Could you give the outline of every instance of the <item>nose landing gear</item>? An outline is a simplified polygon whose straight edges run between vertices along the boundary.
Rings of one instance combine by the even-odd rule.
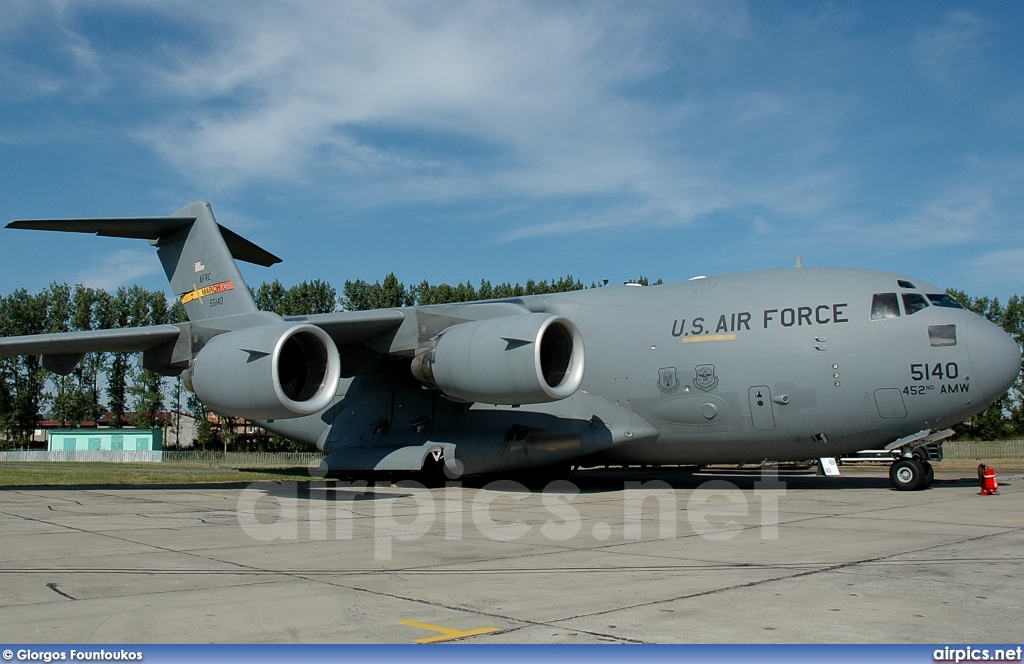
[[[906,491],[922,490],[928,488],[934,480],[934,469],[931,464],[913,457],[904,457],[894,462],[890,468],[889,475],[890,481],[897,490]]]

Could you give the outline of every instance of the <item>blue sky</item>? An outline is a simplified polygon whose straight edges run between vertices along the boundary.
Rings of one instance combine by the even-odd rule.
[[[159,0],[4,1],[0,13],[0,218],[161,215],[198,199],[210,200],[220,222],[284,258],[275,268],[243,267],[250,284],[277,278],[287,285],[318,277],[340,287],[346,279],[378,280],[392,270],[406,283],[544,279],[565,276],[616,283],[642,275],[674,281],[701,274],[790,266],[799,254],[806,264],[893,270],[976,295],[1024,294],[1024,2],[629,2],[223,2]],[[52,280],[113,288],[122,283],[165,287],[154,253],[143,241],[0,230],[0,291],[43,288]]]

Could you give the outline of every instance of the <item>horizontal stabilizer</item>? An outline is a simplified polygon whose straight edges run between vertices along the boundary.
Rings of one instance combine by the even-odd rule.
[[[60,219],[18,220],[8,223],[6,228],[19,229],[85,233],[89,233],[105,237],[116,237],[148,240],[155,243],[164,238],[168,238],[189,229],[196,220],[194,216],[170,216],[163,217]],[[230,230],[218,224],[218,228],[232,256],[236,259],[267,267],[282,262],[280,258]]]

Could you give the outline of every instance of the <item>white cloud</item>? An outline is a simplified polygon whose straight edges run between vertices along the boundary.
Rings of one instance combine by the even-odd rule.
[[[283,14],[276,5],[250,5],[250,10],[213,18],[225,36],[213,53],[182,54],[181,65],[169,70],[161,61],[149,73],[154,87],[168,90],[194,105],[175,122],[148,127],[138,135],[175,164],[204,180],[230,184],[261,178],[293,180],[319,167],[314,151],[329,146],[335,163],[352,161],[366,167],[432,170],[433,164],[404,155],[396,160],[403,147],[375,145],[372,140],[354,141],[354,130],[368,125],[389,130],[449,133],[498,152],[509,165],[548,166],[559,176],[567,156],[579,164],[613,156],[626,160],[641,148],[627,120],[644,111],[614,95],[614,85],[634,79],[652,65],[641,56],[608,49],[607,18],[582,11],[562,13],[520,5],[481,3],[442,5],[427,12],[415,5],[381,3],[354,5],[295,3]],[[586,191],[609,185],[601,176]],[[622,29],[641,30],[648,26],[626,26]],[[590,155],[578,154],[586,146]]]
[[[3,103],[24,102],[39,98],[51,98],[62,96],[69,100],[96,95],[109,84],[110,78],[105,68],[109,63],[103,62],[87,37],[65,25],[66,8],[59,2],[44,3],[18,0],[0,3],[0,85],[4,91]],[[11,57],[5,50],[28,52],[28,57]]]
[[[911,51],[919,65],[930,78],[944,84],[959,79],[982,67],[981,52],[984,45],[984,38],[988,28],[985,20],[974,14],[963,11],[956,11],[947,16],[941,25],[920,32],[912,43]]]
[[[160,272],[160,265],[153,251],[137,250],[121,250],[116,253],[91,257],[92,265],[74,277],[73,281],[88,287],[105,290],[112,293],[120,286],[130,286],[137,283],[141,277],[147,277]]]
[[[934,200],[921,204],[918,208],[902,218],[865,226],[859,230],[866,237],[872,237],[881,246],[903,251],[933,247],[958,245],[973,241],[995,230],[996,225],[994,201],[991,192],[982,187],[955,186]]]
[[[887,219],[872,218],[830,224],[831,231],[853,238],[866,246],[876,247],[880,253],[907,253],[943,247],[980,247],[1024,241],[1024,228],[1021,223],[1024,183],[1024,162],[1012,159],[988,160],[973,158],[958,171],[933,183],[930,196],[924,195],[909,206],[907,213]]]
[[[10,217],[58,214],[168,213],[194,197],[211,200],[221,222],[284,257],[309,255],[311,241],[333,249],[328,269],[370,278],[384,260],[431,280],[463,278],[456,265],[477,259],[491,275],[550,273],[569,260],[574,270],[674,256],[688,266],[698,254],[702,272],[791,263],[798,252],[811,263],[896,268],[940,281],[958,269],[980,280],[986,271],[971,261],[980,254],[1014,280],[1012,247],[1024,247],[1024,162],[1021,157],[1022,100],[1015,12],[1000,5],[951,8],[922,3],[877,12],[802,3],[761,4],[739,1],[643,0],[638,3],[457,0],[428,4],[415,0],[210,3],[205,0],[9,0],[0,3],[0,145],[10,154],[5,201]],[[134,256],[95,257],[81,279],[109,289],[146,274],[151,285],[164,282],[152,255],[142,246]]]
[[[95,91],[116,76],[130,103],[161,108],[157,114],[140,113],[129,132],[193,182],[216,194],[265,183],[334,189],[340,198],[370,202],[505,199],[540,202],[575,198],[609,200],[606,209],[593,217],[575,210],[567,219],[539,219],[523,228],[495,233],[518,237],[638,224],[686,224],[715,211],[766,205],[788,212],[826,207],[836,167],[806,171],[834,149],[845,102],[826,94],[740,88],[707,93],[698,82],[709,71],[730,66],[754,32],[743,2],[681,2],[647,5],[456,2],[428,7],[416,2],[346,3],[298,2],[249,2],[244,8],[193,1],[135,4],[118,1],[87,3],[82,11],[147,14],[176,27],[188,20],[188,38],[161,36],[145,47],[129,52],[74,33],[76,3],[59,3],[52,12],[57,28],[70,34],[58,42]],[[767,149],[772,163],[760,163]]]
[[[283,13],[277,5],[250,4],[247,12],[215,12],[206,20],[223,38],[211,52],[179,53],[174,67],[154,61],[146,75],[153,88],[168,91],[192,107],[172,121],[144,126],[135,135],[179,168],[207,186],[236,187],[258,180],[298,183],[336,179],[340,190],[353,178],[359,181],[355,192],[341,195],[387,200],[445,200],[483,196],[519,196],[537,200],[568,196],[626,196],[647,214],[628,213],[640,223],[690,222],[694,215],[729,204],[735,188],[710,172],[722,164],[694,166],[694,162],[663,147],[666,131],[702,132],[701,123],[720,124],[715,108],[694,113],[685,98],[655,103],[624,89],[648,84],[665,70],[665,46],[678,40],[696,53],[747,34],[747,17],[738,4],[722,3],[714,8],[689,2],[659,13],[588,4],[573,6],[474,2],[435,6],[428,11],[413,2],[354,5],[296,3]],[[402,142],[407,136],[472,145],[469,155],[452,149],[437,151]],[[660,33],[664,19],[672,19],[672,39]],[[582,220],[587,226],[603,226],[607,220]],[[558,221],[549,231],[567,226]]]
[[[252,1],[243,6],[195,1],[57,3],[54,31],[69,31],[59,47],[96,90],[110,85],[142,109],[126,129],[209,197],[220,199],[265,187],[298,199],[304,190],[368,206],[409,201],[430,203],[483,202],[479,220],[501,218],[492,235],[504,241],[627,227],[684,226],[705,220],[754,228],[766,240],[837,232],[862,247],[874,247],[879,239],[921,247],[967,242],[990,230],[1007,207],[1005,187],[988,185],[983,178],[952,183],[934,195],[897,191],[875,197],[872,160],[890,159],[903,147],[885,144],[901,130],[890,119],[891,105],[871,97],[880,52],[911,50],[920,66],[933,73],[981,51],[988,30],[986,21],[963,11],[935,20],[928,10],[909,25],[933,24],[902,45],[883,44],[858,16],[826,9],[805,20],[793,8],[751,20],[744,2],[618,4],[474,1],[424,5],[418,2],[333,3]],[[171,26],[137,48],[109,47],[74,16],[91,12],[131,13]],[[936,191],[944,185],[933,182],[914,191]],[[524,210],[521,220],[510,221],[511,210]],[[934,176],[907,172],[907,181]],[[933,128],[925,117],[921,134]]]
[[[967,262],[974,281],[985,284],[989,292],[1007,291],[1017,294],[1022,294],[1021,286],[1024,282],[1024,246],[994,251],[972,258]],[[1024,240],[1017,239],[1018,242],[1024,243]]]

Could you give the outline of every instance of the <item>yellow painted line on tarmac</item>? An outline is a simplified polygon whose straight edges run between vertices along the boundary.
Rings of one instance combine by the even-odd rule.
[[[415,643],[433,643],[447,641],[500,631],[500,628],[494,627],[489,627],[465,631],[457,630],[411,620],[403,620],[398,623],[405,625],[434,632],[438,632],[439,636],[428,637],[414,640]]]

